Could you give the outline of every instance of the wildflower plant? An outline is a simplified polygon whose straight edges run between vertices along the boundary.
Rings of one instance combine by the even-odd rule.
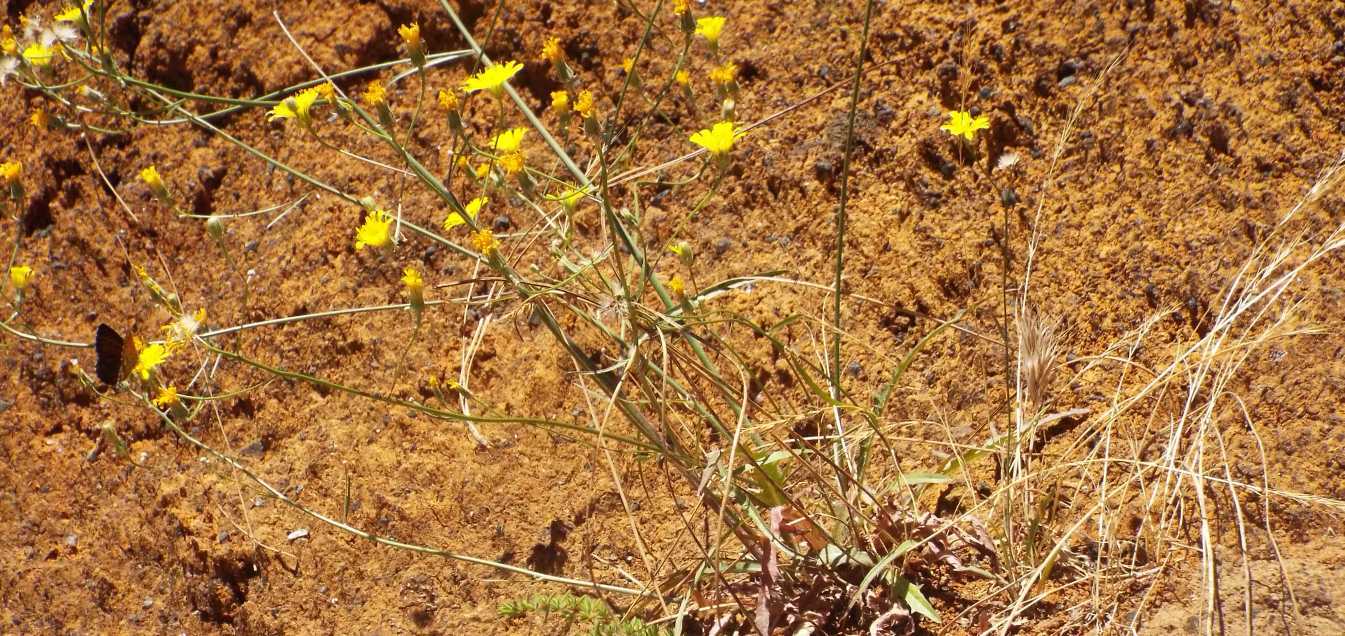
[[[43,105],[87,134],[101,134],[92,126],[191,126],[232,147],[239,156],[290,178],[302,197],[322,197],[304,211],[341,229],[342,259],[358,261],[358,290],[383,297],[375,304],[248,320],[245,267],[243,308],[232,325],[207,329],[197,289],[176,290],[135,269],[152,303],[138,309],[171,314],[160,341],[129,340],[126,372],[115,384],[177,436],[281,503],[333,529],[385,547],[447,558],[581,591],[629,598],[632,612],[674,611],[678,621],[720,620],[709,611],[756,622],[766,634],[787,622],[785,593],[829,599],[838,620],[861,615],[874,626],[899,614],[941,620],[921,588],[941,578],[921,579],[917,563],[959,564],[942,574],[980,571],[997,586],[1014,577],[1042,576],[1043,562],[1008,573],[999,559],[1003,546],[1026,535],[1009,531],[991,539],[972,515],[949,521],[919,509],[918,479],[884,458],[899,456],[888,406],[915,353],[951,328],[953,320],[929,330],[869,395],[847,382],[842,372],[848,174],[873,1],[869,0],[852,83],[841,186],[836,208],[833,284],[823,286],[833,315],[757,319],[719,301],[782,281],[777,271],[707,280],[690,222],[662,231],[647,217],[649,200],[694,216],[718,196],[755,117],[737,99],[752,88],[730,56],[732,26],[723,16],[695,16],[692,2],[675,0],[662,12],[649,11],[641,43],[629,51],[603,51],[607,80],[617,59],[627,79],[616,91],[570,66],[559,38],[545,34],[540,50],[510,52],[542,61],[529,71],[550,73],[548,93],[522,96],[510,86],[524,64],[490,58],[449,2],[442,9],[469,47],[459,51],[432,51],[418,21],[401,25],[387,48],[407,55],[357,68],[327,69],[311,58],[278,14],[281,30],[307,66],[302,81],[249,98],[188,93],[134,74],[105,43],[106,10],[99,1],[61,10],[65,31],[42,37],[0,37],[10,77],[44,98]],[[482,447],[502,428],[528,425],[657,472],[675,499],[697,549],[665,562],[642,554],[645,570],[577,578],[388,536],[290,495],[204,432],[205,403],[263,390],[270,382],[307,385],[463,429]],[[488,334],[508,334],[496,324],[531,325],[557,347],[585,407],[551,412],[492,400],[490,386],[473,384],[472,358]],[[413,324],[382,323],[404,347],[389,387],[386,369],[335,374],[323,365],[273,361],[265,327],[307,328],[334,316],[357,320],[410,310]],[[228,235],[262,215],[183,214],[159,168],[127,166],[162,205],[178,213],[173,228],[202,232],[226,252]],[[551,609],[594,625],[624,625],[643,634],[649,625],[616,615],[594,596],[556,597],[502,605],[509,618]],[[275,147],[249,142],[221,112],[303,128],[320,157],[297,162],[289,133]],[[422,350],[459,351],[456,381],[440,381],[441,366],[407,354],[421,337],[437,345]],[[981,447],[964,448],[922,483],[955,484]],[[970,143],[990,122],[959,110],[942,129]],[[8,276],[16,293],[32,287],[34,255],[20,249]],[[23,198],[21,164],[6,161],[0,170],[11,199]],[[772,372],[763,373],[743,344],[744,335],[768,350]],[[792,329],[822,335],[827,346],[805,351],[788,336]],[[7,330],[47,346],[91,346],[27,333],[6,321]],[[360,179],[337,179],[326,162],[358,162]],[[258,230],[282,238],[288,212],[299,199]],[[776,393],[759,397],[766,376],[789,378]],[[427,391],[407,393],[397,381],[406,371]],[[419,117],[424,103],[445,118],[428,127]],[[1004,437],[987,445],[1007,456],[1017,443]],[[267,379],[257,387],[229,374],[245,371]],[[88,95],[101,95],[99,109],[74,106]],[[106,387],[81,374],[88,389],[107,396]],[[612,461],[609,478],[620,486],[625,477]],[[185,173],[162,158],[165,176]],[[430,262],[429,246],[452,266]],[[241,346],[242,332],[261,340]],[[1034,410],[1049,400],[1034,392]],[[318,126],[318,112],[337,113]]]

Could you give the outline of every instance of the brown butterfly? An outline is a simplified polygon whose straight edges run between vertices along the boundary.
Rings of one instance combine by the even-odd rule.
[[[122,379],[128,376],[134,367],[136,359],[136,352],[123,337],[107,324],[100,324],[97,328],[94,341],[96,354],[96,374],[99,380],[108,386],[114,386]]]

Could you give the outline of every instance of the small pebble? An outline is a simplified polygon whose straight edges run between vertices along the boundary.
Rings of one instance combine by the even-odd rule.
[[[717,255],[722,255],[732,247],[732,240],[726,237],[722,237],[715,242],[714,249]]]

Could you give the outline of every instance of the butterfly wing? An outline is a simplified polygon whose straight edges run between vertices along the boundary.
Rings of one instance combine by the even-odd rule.
[[[124,338],[112,328],[105,324],[100,324],[97,328],[95,337],[96,363],[96,374],[100,381],[108,385],[115,385],[119,380],[123,364],[125,344]]]

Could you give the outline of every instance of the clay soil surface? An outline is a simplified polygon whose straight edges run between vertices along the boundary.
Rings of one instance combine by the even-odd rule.
[[[846,379],[860,392],[876,386],[935,321],[964,312],[965,331],[938,340],[903,379],[888,415],[909,439],[985,439],[1005,415],[1001,290],[1022,284],[1030,232],[1041,231],[1030,284],[1039,310],[1061,320],[1063,361],[1099,353],[1157,314],[1143,351],[1153,366],[1208,327],[1226,285],[1257,244],[1345,147],[1345,7],[1333,2],[1005,1],[976,3],[878,2],[854,132],[846,277],[846,313]],[[559,627],[497,617],[500,602],[556,587],[492,569],[371,544],[291,510],[167,429],[143,406],[95,395],[68,373],[72,360],[92,371],[93,350],[46,345],[0,336],[0,633],[551,633]],[[0,91],[1,158],[22,161],[27,194],[2,234],[23,236],[19,258],[38,272],[14,327],[63,340],[89,343],[99,322],[151,337],[165,321],[131,268],[140,263],[217,327],[326,310],[401,302],[400,268],[415,264],[433,284],[473,277],[473,262],[411,234],[384,257],[351,248],[361,211],[280,172],[197,126],[137,126],[121,136],[34,127],[29,115],[52,104],[12,81]],[[615,583],[647,572],[632,524],[653,555],[687,554],[683,525],[660,471],[622,454],[615,458],[632,511],[627,515],[605,455],[572,438],[514,423],[482,426],[491,446],[481,449],[461,426],[300,382],[272,381],[254,369],[224,362],[220,386],[246,392],[216,401],[189,429],[305,505],[384,536],[562,575]],[[243,98],[311,78],[313,73],[270,15],[275,9],[315,61],[332,71],[399,57],[397,25],[418,19],[431,52],[465,46],[437,2],[178,2],[114,0],[109,8],[113,54],[130,74],[182,90]],[[641,192],[640,226],[651,246],[686,239],[697,253],[697,282],[768,272],[830,286],[848,90],[827,92],[745,136],[722,186],[691,223],[684,220],[703,188],[661,197]],[[1293,292],[1305,334],[1257,351],[1230,383],[1260,435],[1271,487],[1345,500],[1345,263],[1335,256],[1306,271]],[[423,336],[402,361],[411,321],[402,311],[351,316],[245,331],[239,347],[267,362],[359,387],[422,399],[428,374],[457,375],[461,351],[481,315],[444,305],[427,312]],[[712,2],[694,11],[728,16],[723,52],[740,66],[739,119],[760,120],[842,83],[853,73],[863,2]],[[493,57],[527,62],[517,87],[547,123],[552,80],[538,53],[552,35],[609,111],[645,24],[626,2],[462,3],[462,15]],[[1279,567],[1263,531],[1249,538],[1257,633],[1345,633],[1345,526],[1324,507],[1272,499],[1270,521],[1302,615],[1289,624]],[[564,350],[524,312],[504,308],[484,336],[469,385],[500,413],[585,422],[591,405]],[[443,215],[431,196],[378,167],[333,155],[291,124],[269,122],[260,108],[218,120],[228,132],[345,190],[400,202],[407,217],[433,227]],[[685,136],[716,119],[703,47],[692,61],[696,106],[673,100],[651,124],[630,166],[654,165],[692,150]],[[1141,630],[1170,634],[1200,630],[1199,558],[1187,549],[1142,608]],[[830,298],[819,288],[762,284],[716,301],[756,320],[829,316]],[[274,213],[229,222],[235,269],[209,239],[201,221],[176,217],[136,177],[142,166],[157,165],[188,213],[242,212],[309,197],[273,225]],[[469,68],[460,62],[432,69],[424,121],[410,145],[438,175],[449,173],[448,128],[431,95],[459,83]],[[975,588],[932,595],[946,622],[920,625],[931,632],[974,633]],[[975,156],[964,156],[940,128],[949,110],[966,107],[990,116]],[[539,222],[531,209],[502,201],[483,214],[511,252]],[[1026,631],[1077,631],[1085,590],[1029,613]],[[1065,373],[1051,387],[1058,410],[1103,408],[1113,396]],[[1250,436],[1230,433],[1227,464],[1233,478],[1262,483],[1260,451]],[[1228,627],[1242,629],[1243,566],[1230,550],[1222,590]],[[659,78],[674,56],[675,21],[664,17],[647,51],[646,76]],[[1334,193],[1303,212],[1309,233],[1345,223],[1345,203]],[[8,0],[3,18],[17,30],[20,15],[53,16],[58,4]],[[418,86],[412,77],[390,89],[395,117],[412,118]],[[335,138],[385,163],[398,161],[384,146],[347,132]],[[591,204],[577,221],[582,240],[598,241],[603,234]],[[913,443],[902,461],[933,466],[945,455]],[[1062,130],[1077,111],[1073,130],[1045,187]],[[102,436],[107,424],[128,444],[123,457]],[[1235,528],[1221,522],[1216,540],[1235,550]],[[480,113],[466,123],[481,136],[492,122]],[[777,376],[763,371],[753,388],[769,392]],[[103,185],[94,157],[126,207]],[[240,276],[252,276],[246,306]]]

